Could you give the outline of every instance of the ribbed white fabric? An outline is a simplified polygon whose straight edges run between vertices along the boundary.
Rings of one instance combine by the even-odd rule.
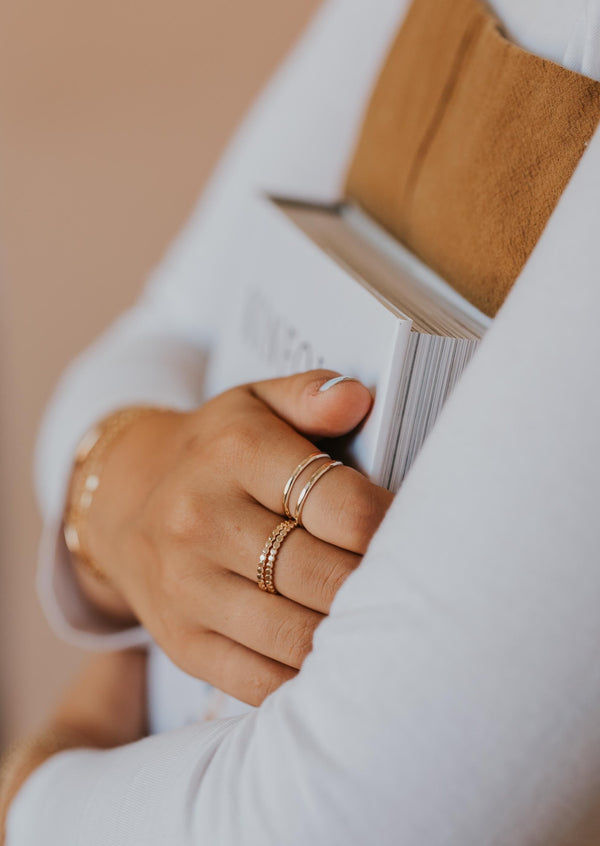
[[[247,717],[197,725],[109,752],[67,751],[42,766],[19,794],[10,816],[8,846],[35,844],[262,845],[409,844],[440,846],[560,844],[576,842],[571,832],[591,810],[600,776],[599,555],[600,533],[596,492],[600,469],[600,332],[600,252],[596,228],[600,207],[600,134],[596,134],[531,258],[411,472],[360,568],[344,585],[300,675]],[[236,212],[252,185],[332,198],[339,190],[369,87],[403,9],[403,2],[329,2],[241,131],[204,203],[139,306],[74,367],[55,399],[40,444],[40,484],[49,521],[57,517],[73,446],[81,430],[116,402],[142,400],[190,405],[201,400],[202,351],[211,343],[210,316],[219,307],[211,286],[226,288],[219,274],[219,251],[235,236]],[[503,0],[493,4],[523,45],[581,71],[598,65],[593,41],[599,4],[527,3]],[[515,25],[527,8],[531,16],[520,37]],[[81,399],[80,389],[93,384],[95,396]],[[544,20],[556,13],[553,29]]]

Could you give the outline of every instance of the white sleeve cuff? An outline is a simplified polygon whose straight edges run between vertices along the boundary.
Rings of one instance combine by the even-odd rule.
[[[81,590],[72,570],[71,558],[63,537],[62,525],[60,521],[47,523],[44,528],[40,545],[37,582],[38,593],[44,611],[49,623],[56,634],[69,643],[83,649],[97,651],[118,650],[148,644],[151,639],[146,630],[140,626],[124,627],[100,612],[89,602]]]

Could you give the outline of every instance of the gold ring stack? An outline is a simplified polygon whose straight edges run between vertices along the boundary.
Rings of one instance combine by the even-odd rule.
[[[308,495],[320,479],[333,467],[340,466],[342,462],[334,460],[327,453],[315,452],[306,457],[295,469],[287,481],[283,491],[282,506],[286,519],[279,523],[268,537],[260,556],[257,568],[257,584],[261,590],[274,594],[278,593],[274,583],[274,569],[279,551],[285,539],[293,529],[302,526],[302,512]],[[318,459],[327,459],[324,463],[315,470],[301,491],[293,515],[290,505],[290,499],[293,487],[305,469]]]
[[[258,587],[262,590],[274,594],[278,593],[275,587],[273,577],[276,560],[282,543],[292,530],[296,528],[298,524],[293,520],[285,520],[280,522],[269,536],[260,556],[257,571],[257,579]]]

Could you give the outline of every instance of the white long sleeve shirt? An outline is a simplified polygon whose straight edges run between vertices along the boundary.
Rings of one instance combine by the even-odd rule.
[[[33,775],[17,797],[10,816],[8,844],[145,844],[236,844],[414,844],[432,846],[560,844],[577,842],[572,832],[588,823],[600,772],[600,526],[596,492],[600,469],[600,332],[600,251],[596,229],[600,205],[600,134],[596,133],[526,267],[416,462],[359,569],[344,584],[300,674],[251,713],[211,724],[199,723],[108,752],[81,750],[56,755]],[[96,418],[119,405],[145,401],[189,407],[201,401],[203,364],[227,281],[219,275],[220,258],[233,240],[243,199],[254,187],[333,200],[338,195],[369,91],[406,5],[398,0],[330,0],[247,120],[197,213],[136,307],[70,369],[49,412],[39,447],[38,479],[48,526],[41,588],[55,621],[87,642],[120,643],[143,635],[105,632],[101,619],[94,628],[63,567],[62,548],[53,556],[65,483],[77,438]],[[527,48],[600,79],[600,3],[498,0],[492,4],[513,38]]]

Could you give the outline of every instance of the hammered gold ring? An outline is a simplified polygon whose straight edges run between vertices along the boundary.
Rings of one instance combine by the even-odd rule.
[[[295,520],[284,520],[278,524],[269,536],[264,546],[260,556],[257,571],[257,583],[259,588],[264,591],[274,594],[278,593],[274,583],[274,570],[278,554],[282,544],[291,531],[296,528],[298,524]]]

